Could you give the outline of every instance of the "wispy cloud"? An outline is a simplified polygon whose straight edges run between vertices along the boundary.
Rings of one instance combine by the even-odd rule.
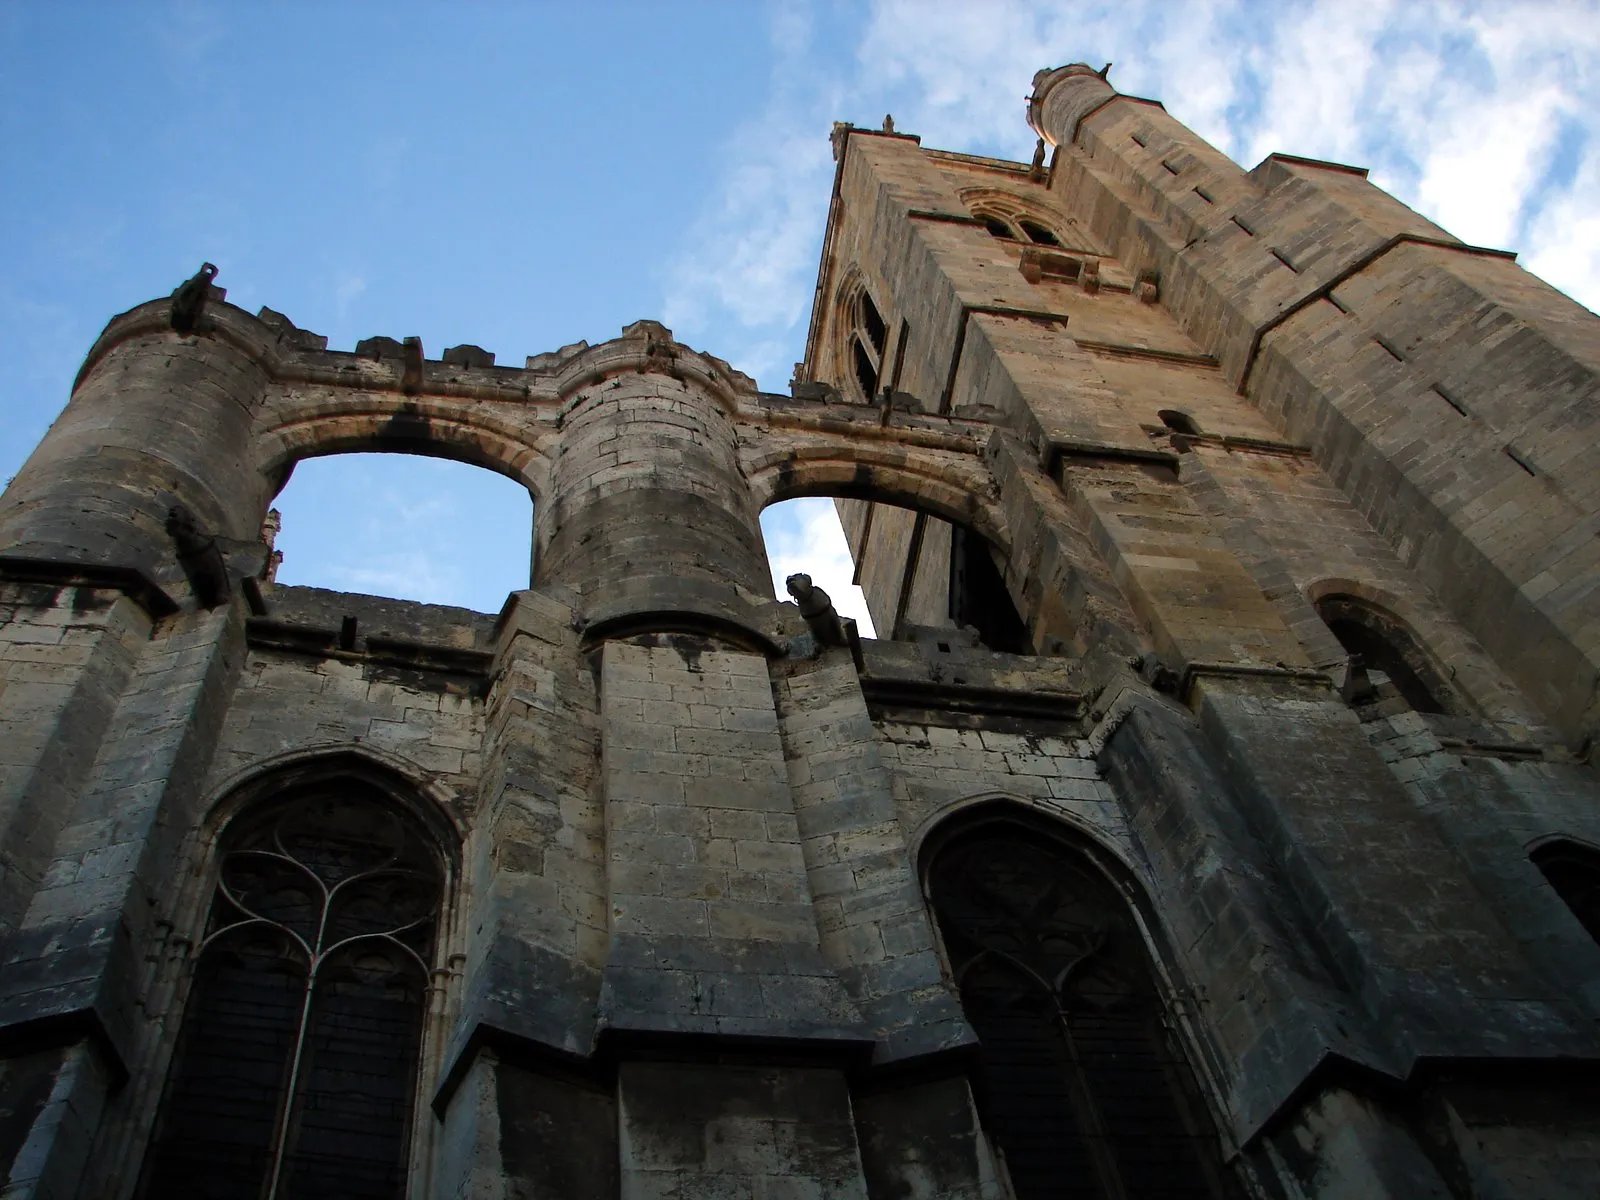
[[[334,287],[335,312],[341,321],[349,315],[352,304],[367,290],[367,281],[362,275],[346,270],[342,270],[338,272]]]
[[[1375,181],[1464,240],[1523,251],[1524,264],[1590,307],[1600,307],[1600,0],[1361,0],[1316,0],[1293,3],[1037,0],[875,0],[849,54],[814,32],[815,12],[803,3],[773,9],[774,45],[780,49],[766,103],[728,142],[717,188],[672,264],[665,311],[679,334],[716,348],[770,389],[782,388],[790,363],[802,357],[831,174],[827,134],[835,118],[874,125],[886,110],[928,146],[1027,158],[1034,139],[1024,120],[1024,100],[1035,70],[1069,61],[1114,62],[1113,80],[1122,91],[1159,98],[1173,114],[1248,168],[1275,150],[1369,166]],[[808,570],[842,608],[854,603],[847,551],[830,502],[811,501],[766,523],[776,583],[790,570]]]
[[[831,167],[827,138],[832,119],[875,124],[886,110],[931,146],[1027,158],[1032,144],[1022,105],[1034,70],[1068,61],[1115,62],[1113,80],[1125,91],[1157,97],[1180,119],[1248,167],[1277,150],[1370,166],[1374,180],[1465,240],[1523,250],[1526,264],[1592,307],[1600,301],[1600,1],[1574,0],[1474,3],[1463,0],[1286,3],[1038,0],[876,0],[849,53],[814,33],[812,9],[790,4],[773,10],[774,44],[780,48],[767,101],[727,145],[719,185],[671,266],[665,308],[679,333],[717,347],[769,388],[780,388],[803,349]]]
[[[683,247],[667,262],[664,308],[665,320],[684,340],[708,345],[770,390],[784,387],[790,366],[798,357],[794,332],[806,318],[819,254],[832,168],[828,134],[833,113],[844,103],[842,87],[831,66],[815,54],[811,9],[804,3],[776,6],[772,16],[772,42],[775,52],[770,95],[760,114],[738,128],[724,152],[719,182],[707,207],[690,230]]]
[[[804,573],[828,593],[839,613],[857,620],[861,634],[876,637],[861,589],[851,583],[853,564],[833,503],[827,499],[799,499],[771,506],[762,515],[762,525],[775,591],[780,599],[786,598],[785,581],[790,574]]]

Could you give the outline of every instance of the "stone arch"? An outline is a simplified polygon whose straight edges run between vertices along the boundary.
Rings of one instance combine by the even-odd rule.
[[[775,457],[751,478],[761,505],[808,495],[834,498],[879,637],[889,639],[929,636],[936,630],[976,629],[979,642],[991,650],[1027,654],[1037,649],[1027,612],[1031,609],[1012,564],[1011,540],[982,461],[964,456],[908,453],[902,448],[855,447],[848,459],[823,457],[814,446],[807,452]],[[879,545],[894,546],[886,558]]]
[[[932,826],[919,848],[918,870],[951,981],[981,1045],[976,1079],[981,1117],[1005,1153],[1019,1200],[1058,1195],[1061,1187],[1090,1194],[1231,1196],[1217,1125],[1204,1096],[1194,1050],[1173,1033],[1178,1020],[1166,953],[1144,887],[1126,862],[1095,835],[1004,796],[967,803]]]
[[[986,470],[975,458],[950,454],[909,455],[901,446],[886,446],[881,450],[849,444],[812,446],[777,454],[747,468],[750,487],[758,508],[800,497],[837,497],[866,500],[924,511],[943,520],[971,527],[1009,557],[1012,548],[1009,527]]]
[[[1100,249],[1096,240],[1071,216],[1048,209],[1024,197],[1003,189],[990,186],[977,186],[961,189],[958,195],[962,202],[974,216],[986,223],[997,221],[1011,229],[1010,237],[1023,246],[1042,243],[1025,226],[1030,225],[1041,227],[1056,239],[1056,244],[1103,256],[1107,253]]]
[[[1540,872],[1546,882],[1595,942],[1600,945],[1600,849],[1585,840],[1561,835],[1539,839],[1529,850],[1529,859]]]
[[[242,809],[260,798],[311,779],[350,777],[363,779],[381,788],[396,804],[414,812],[439,843],[452,878],[459,872],[461,849],[471,832],[454,793],[398,756],[369,745],[329,744],[296,748],[254,761],[216,782],[202,810],[202,828],[209,842]]]
[[[921,878],[926,849],[931,838],[950,823],[972,819],[986,811],[1002,817],[1008,809],[1024,818],[1059,823],[1073,835],[1095,845],[1099,852],[1117,865],[1118,879],[1126,881],[1131,899],[1136,897],[1141,910],[1153,911],[1145,897],[1145,888],[1134,858],[1125,850],[1115,845],[1105,830],[1072,811],[1040,802],[1034,798],[997,790],[976,793],[945,802],[924,816],[907,838],[908,853]]]
[[[545,492],[548,470],[546,452],[554,434],[533,432],[522,425],[480,410],[489,407],[480,401],[472,409],[431,398],[389,397],[364,394],[343,403],[312,405],[280,414],[256,437],[258,469],[281,491],[296,463],[307,458],[363,452],[410,454],[448,459],[491,470],[515,481],[527,489],[537,502]]]
[[[831,331],[828,342],[832,349],[833,365],[831,376],[853,391],[858,402],[871,403],[884,383],[888,366],[887,322],[882,304],[875,298],[859,265],[853,262],[845,271],[836,290],[830,313]]]
[[[449,964],[460,952],[458,928],[462,827],[445,794],[387,758],[345,746],[300,750],[255,764],[222,783],[202,816],[190,916],[195,950],[176,984],[175,1020],[164,1040],[171,1057],[148,1098],[148,1132],[138,1195],[165,1195],[197,1178],[227,1189],[242,1179],[335,1191],[394,1187],[427,1159],[432,1126],[427,1100],[444,1046],[443,1003],[434,994],[449,987]],[[254,1086],[246,1103],[225,1098],[216,1081],[237,1071]],[[364,1139],[349,1144],[341,1131],[351,1118],[364,1122]],[[209,1114],[219,1103],[226,1118],[208,1132]]]
[[[1345,651],[1362,659],[1364,667],[1381,670],[1415,711],[1469,715],[1475,710],[1452,681],[1453,673],[1420,635],[1396,598],[1380,590],[1354,581],[1327,578],[1305,589],[1308,600]],[[1360,690],[1361,685],[1353,678],[1346,686],[1347,693]]]

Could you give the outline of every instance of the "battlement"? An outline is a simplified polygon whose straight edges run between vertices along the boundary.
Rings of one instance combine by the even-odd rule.
[[[419,338],[368,337],[349,351],[329,350],[326,337],[299,327],[287,316],[265,306],[253,315],[225,301],[225,291],[215,287],[195,336],[224,339],[263,365],[274,380],[473,398],[557,402],[619,370],[642,369],[693,374],[732,404],[757,392],[756,382],[718,357],[682,345],[661,323],[643,319],[624,328],[618,338],[595,345],[582,341],[527,357],[524,367],[499,366],[493,354],[471,344],[448,348],[437,358],[428,358]],[[150,300],[113,318],[88,353],[74,385],[75,392],[99,362],[119,344],[136,337],[171,328],[172,297]]]

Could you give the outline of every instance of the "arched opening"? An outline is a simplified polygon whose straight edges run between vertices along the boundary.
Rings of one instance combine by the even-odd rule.
[[[1460,711],[1452,692],[1412,634],[1394,615],[1353,595],[1333,593],[1316,600],[1315,609],[1352,660],[1345,691],[1347,700],[1355,706],[1381,709],[1407,707],[1420,713],[1447,713]]]
[[[458,606],[482,612],[498,612],[510,592],[528,587],[532,541],[532,498],[525,486],[494,471],[446,459],[394,453],[348,453],[302,460],[273,505],[282,518],[276,548],[283,555],[276,582]]]
[[[1038,222],[1023,219],[1019,221],[1020,228],[1029,240],[1035,244],[1050,246],[1060,246],[1060,241],[1052,231]]]
[[[1043,1200],[1062,1196],[1215,1198],[1234,1194],[1221,1167],[1218,1143],[1187,1060],[1175,1040],[1139,921],[1095,852],[1069,838],[1060,828],[988,806],[936,833],[924,853],[926,888],[963,1009],[979,1038],[981,1050],[976,1089],[985,1126],[1004,1154],[1018,1200]]]
[[[1591,938],[1600,944],[1600,851],[1569,841],[1561,840],[1547,843],[1535,849],[1530,857],[1552,888],[1577,918]]]
[[[996,216],[988,214],[980,214],[980,218],[990,235],[996,238],[1006,240],[1017,240],[1015,232],[1007,222]]]
[[[1201,431],[1191,416],[1180,410],[1165,409],[1158,412],[1158,417],[1166,428],[1176,433],[1194,436],[1198,436]]]
[[[860,587],[854,583],[851,552],[833,502],[823,497],[803,497],[771,504],[762,511],[760,520],[776,597],[787,598],[785,580],[795,573],[809,574],[814,584],[827,592],[838,614],[857,621],[860,636],[876,637],[873,620]]]
[[[867,291],[863,290],[861,294],[861,321],[868,340],[876,353],[881,357],[884,349],[887,330],[885,322]]]
[[[296,785],[252,803],[229,823],[220,839],[217,881],[141,1183],[141,1196],[231,1200],[236,1196],[397,1198],[404,1196],[422,1038],[444,887],[442,851],[419,820],[379,787],[349,775]]]
[[[872,400],[876,394],[878,379],[877,366],[865,348],[859,336],[851,339],[854,374],[863,399]]]
[[[1029,630],[1012,599],[1004,579],[999,551],[983,536],[969,527],[920,510],[872,500],[840,497],[834,500],[853,563],[853,581],[860,586],[879,638],[928,641],[948,646],[954,636],[991,650],[1016,654],[1033,654]]]

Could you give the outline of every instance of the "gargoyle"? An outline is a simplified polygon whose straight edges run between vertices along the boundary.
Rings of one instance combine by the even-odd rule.
[[[809,575],[798,573],[786,577],[786,589],[795,600],[813,636],[820,647],[844,647],[849,644],[842,622],[826,591],[813,585]]]
[[[227,600],[231,592],[226,564],[216,538],[203,531],[191,511],[181,504],[175,504],[169,510],[165,524],[174,545],[178,559],[198,603],[206,609],[213,608]]]

